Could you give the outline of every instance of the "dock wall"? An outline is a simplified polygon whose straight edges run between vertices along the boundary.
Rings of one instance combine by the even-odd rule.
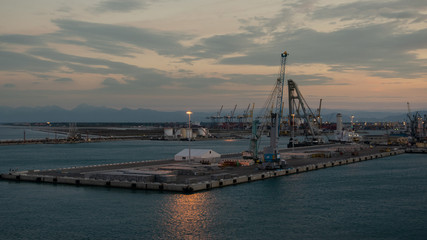
[[[284,176],[317,170],[325,168],[340,166],[379,158],[397,155],[405,153],[405,150],[394,150],[396,151],[385,152],[362,156],[358,156],[326,162],[301,166],[294,168],[282,169],[267,171],[263,171],[255,174],[239,176],[232,178],[207,181],[185,184],[168,183],[148,182],[112,181],[96,179],[65,177],[59,177],[39,175],[38,170],[15,172],[0,175],[2,179],[16,181],[27,181],[43,183],[64,184],[82,186],[98,186],[122,188],[135,189],[166,191],[190,193],[224,187],[250,182],[262,180],[277,177]],[[133,164],[131,163],[121,163],[119,164],[105,164],[105,166],[110,165],[116,165]]]

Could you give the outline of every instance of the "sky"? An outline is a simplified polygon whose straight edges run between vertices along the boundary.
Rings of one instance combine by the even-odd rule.
[[[261,107],[270,94],[280,71],[281,52],[287,51],[286,79],[293,79],[313,110],[323,98],[322,107],[332,109],[383,110],[405,110],[409,101],[412,109],[427,109],[427,3],[423,0],[378,0],[374,1],[346,0],[175,0],[72,0],[0,0],[0,106],[29,107],[56,105],[68,109],[84,104],[117,108],[146,108],[165,111],[183,110],[216,111],[224,104],[224,109],[231,109],[237,104],[239,109],[244,109],[250,104]]]

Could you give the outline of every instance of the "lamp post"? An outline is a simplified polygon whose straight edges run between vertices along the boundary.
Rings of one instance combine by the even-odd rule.
[[[294,134],[295,136],[294,131],[295,131],[294,126],[294,120],[295,114],[291,114],[292,118],[292,151],[294,151],[294,141],[295,143]]]
[[[186,114],[188,114],[189,119],[188,123],[188,127],[189,129],[187,133],[188,134],[188,138],[189,144],[188,142],[188,147],[189,153],[188,151],[189,157],[189,161],[191,161],[191,150],[190,145],[192,132],[191,127],[191,116],[192,112],[191,111],[187,111]]]

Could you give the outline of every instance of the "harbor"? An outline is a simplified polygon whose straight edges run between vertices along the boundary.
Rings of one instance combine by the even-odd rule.
[[[47,1],[2,1],[0,36],[0,239],[76,239],[129,240],[152,239],[262,240],[397,239],[423,240],[427,238],[427,5],[424,1],[383,0],[377,1],[348,0],[340,1],[147,1],[140,0]]]
[[[41,170],[12,171],[1,174],[1,179],[13,181],[27,181],[40,183],[61,184],[68,184],[80,186],[94,186],[135,189],[191,193],[256,181],[306,172],[356,163],[405,153],[405,149],[391,149],[387,147],[379,147],[371,148],[361,145],[352,145],[332,144],[324,147],[303,147],[295,152],[290,149],[281,150],[280,154],[286,158],[287,165],[280,169],[260,169],[258,164],[239,165],[239,161],[245,161],[237,154],[227,154],[209,164],[205,161],[197,161],[193,160],[179,161],[173,159],[167,160],[151,160],[119,163],[101,164],[88,166]]]
[[[239,129],[243,138],[248,140],[248,149],[242,152],[222,155],[209,148],[205,149],[191,148],[191,141],[218,138],[206,128],[191,122],[192,111],[187,111],[188,125],[184,124],[178,127],[149,128],[143,127],[145,132],[135,133],[143,129],[133,128],[88,128],[77,130],[77,123],[69,123],[67,138],[56,142],[45,141],[41,143],[76,143],[89,142],[89,130],[93,136],[95,130],[100,134],[109,136],[113,139],[131,138],[143,135],[143,139],[188,141],[188,146],[175,155],[174,159],[137,161],[43,170],[34,169],[21,171],[11,170],[7,173],[1,174],[2,179],[18,181],[30,181],[47,183],[113,187],[190,193],[271,178],[289,175],[348,164],[411,152],[424,153],[427,130],[425,121],[419,112],[412,113],[408,102],[408,111],[409,127],[404,123],[405,132],[393,139],[391,135],[363,137],[355,131],[354,116],[351,116],[350,125],[345,127],[342,114],[337,112],[335,130],[330,134],[325,134],[321,115],[322,99],[317,110],[313,111],[305,100],[296,82],[285,78],[285,72],[288,52],[284,51],[281,55],[280,70],[273,89],[268,96],[257,117],[253,117],[254,104],[248,106],[243,114],[235,118],[236,105],[230,114],[221,118],[222,105],[218,114],[211,117],[213,127],[218,120],[223,119],[222,127],[227,130],[227,138],[236,137],[235,128]],[[288,97],[288,115],[284,115],[284,94],[285,82],[287,83]],[[286,150],[280,146],[280,138],[283,134],[289,136]],[[262,139],[268,138],[268,144],[261,145]],[[117,132],[123,133],[121,137],[113,137]],[[86,141],[81,131],[86,131]],[[46,127],[52,127],[51,123],[47,122]],[[233,119],[239,119],[237,124]],[[26,140],[24,131],[24,145]],[[61,133],[65,133],[64,128]]]

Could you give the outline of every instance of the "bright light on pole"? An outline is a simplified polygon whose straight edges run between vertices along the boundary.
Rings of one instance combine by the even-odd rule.
[[[186,114],[188,114],[189,119],[188,124],[188,128],[189,130],[187,131],[188,137],[188,141],[189,141],[188,145],[189,153],[189,161],[191,161],[191,150],[190,145],[192,132],[191,127],[191,116],[192,112],[191,111],[187,111]]]

